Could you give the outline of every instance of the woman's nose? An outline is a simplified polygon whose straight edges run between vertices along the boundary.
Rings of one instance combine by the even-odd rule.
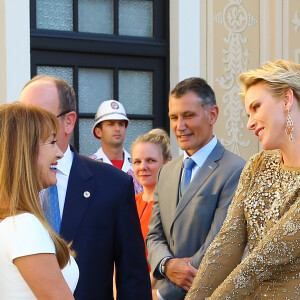
[[[255,128],[255,120],[254,122],[253,118],[249,117],[249,119],[247,123],[247,129],[250,130],[254,130]]]
[[[64,156],[64,155],[56,143],[57,151],[57,158],[60,159]]]
[[[141,162],[140,167],[140,169],[146,169],[147,167],[147,163],[145,162]]]

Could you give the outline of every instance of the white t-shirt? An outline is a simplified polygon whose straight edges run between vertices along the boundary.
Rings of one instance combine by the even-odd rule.
[[[13,261],[16,258],[24,256],[42,253],[55,253],[55,246],[48,232],[37,218],[33,215],[29,213],[24,213],[16,216],[5,218],[0,224],[0,299],[6,300],[11,299],[37,299],[19,272]],[[78,267],[72,256],[70,261],[62,271],[64,277],[72,292],[74,292],[78,281],[79,273]]]

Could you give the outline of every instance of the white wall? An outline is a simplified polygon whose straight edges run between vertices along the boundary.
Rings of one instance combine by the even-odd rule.
[[[170,3],[170,89],[172,90],[177,83],[182,80],[189,77],[199,77],[201,69],[206,69],[201,67],[202,60],[200,59],[202,51],[205,51],[206,46],[200,48],[202,36],[199,32],[201,18],[200,14],[202,11],[199,4],[203,2],[202,0],[171,0]],[[176,138],[171,131],[171,145],[173,158],[181,152],[176,141]],[[205,32],[205,30],[200,30],[200,31]]]
[[[18,99],[20,93],[23,86],[30,78],[30,28],[29,5],[29,0],[0,0],[0,103],[10,102]]]

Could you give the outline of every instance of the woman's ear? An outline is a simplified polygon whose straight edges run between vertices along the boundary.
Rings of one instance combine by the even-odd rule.
[[[289,108],[287,109],[291,110],[294,102],[294,94],[293,90],[289,88],[289,89],[286,90],[284,94],[284,102],[285,108]]]

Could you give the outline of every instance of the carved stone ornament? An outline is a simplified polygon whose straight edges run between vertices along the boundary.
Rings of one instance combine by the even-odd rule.
[[[225,124],[225,128],[228,133],[228,139],[221,139],[222,144],[226,147],[230,148],[232,152],[240,155],[240,147],[248,147],[250,144],[250,139],[246,140],[243,140],[244,135],[243,130],[246,127],[241,117],[246,117],[245,111],[239,97],[239,88],[237,82],[237,78],[239,74],[247,70],[248,59],[247,58],[249,54],[248,49],[244,48],[247,42],[247,37],[243,36],[243,33],[248,27],[256,25],[258,22],[256,18],[250,14],[248,14],[246,10],[242,5],[243,0],[229,0],[229,3],[225,7],[223,12],[216,15],[214,19],[218,24],[223,24],[229,34],[223,40],[228,44],[228,48],[223,48],[224,60],[223,58],[224,68],[224,75],[216,78],[216,80],[222,89],[226,91],[223,97],[223,103],[225,104],[224,115],[227,120]]]

